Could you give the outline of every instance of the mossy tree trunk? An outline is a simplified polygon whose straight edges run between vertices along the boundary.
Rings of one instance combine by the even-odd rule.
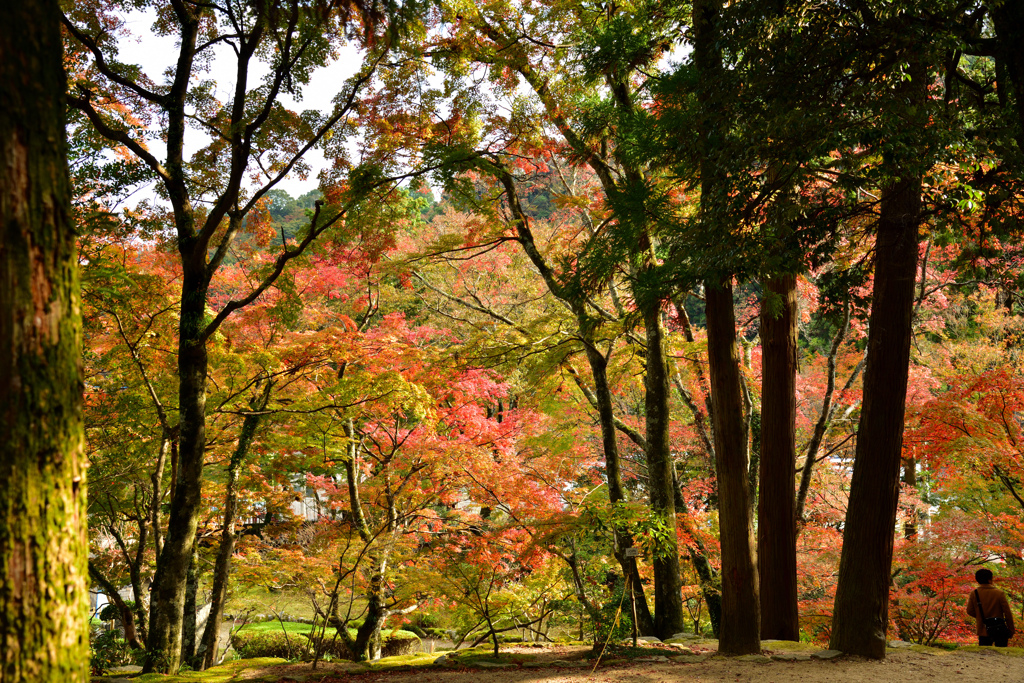
[[[89,680],[88,633],[88,591],[84,436],[82,413],[81,323],[74,227],[72,223],[64,125],[65,89],[58,3],[51,0],[0,3],[0,309],[0,681],[6,683],[48,681],[75,682]]]

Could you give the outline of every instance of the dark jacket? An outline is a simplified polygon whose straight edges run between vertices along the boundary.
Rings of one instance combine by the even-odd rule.
[[[985,618],[1000,617],[1004,618],[1012,636],[1015,631],[1013,617],[1007,600],[1003,591],[990,584],[982,584],[977,587],[976,592],[972,591],[968,598],[967,609],[967,614],[976,618],[977,628],[977,636],[988,636],[976,601],[980,600]]]

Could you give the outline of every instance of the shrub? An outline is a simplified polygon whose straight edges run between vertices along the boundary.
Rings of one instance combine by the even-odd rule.
[[[132,651],[125,640],[120,637],[120,633],[114,630],[100,632],[92,631],[90,641],[91,654],[90,661],[91,670],[94,675],[102,675],[111,668],[133,664],[134,660]]]
[[[272,630],[261,628],[254,629],[244,628],[232,635],[231,640],[233,647],[241,658],[274,657],[289,659],[299,658],[313,648],[308,626],[304,632],[296,632],[295,624],[288,623],[288,637],[280,630]],[[416,653],[420,648],[420,639],[412,632],[400,630],[382,632],[381,655],[385,657]],[[329,630],[325,637],[326,647],[323,653],[333,658],[354,659],[344,639],[335,638],[333,631]],[[350,631],[351,635],[355,635],[354,631]]]
[[[115,603],[109,602],[100,611],[98,615],[99,619],[104,622],[118,620],[122,619],[120,610]],[[135,605],[134,601],[126,600],[125,604],[130,610],[134,609]]]
[[[231,642],[233,647],[243,659],[262,657],[277,657],[287,659],[295,659],[304,651],[307,645],[307,639],[301,634],[286,634],[280,631],[251,630],[243,629],[231,635]]]

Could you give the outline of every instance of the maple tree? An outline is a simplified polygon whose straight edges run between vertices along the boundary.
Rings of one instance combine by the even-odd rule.
[[[385,627],[427,608],[452,612],[467,638],[497,640],[503,630],[539,631],[571,599],[597,639],[608,636],[615,604],[632,597],[640,632],[671,636],[688,620],[721,636],[721,652],[756,652],[761,637],[808,638],[878,658],[891,635],[926,643],[971,638],[960,614],[968,566],[999,557],[1014,565],[1022,531],[1015,364],[1018,271],[1019,180],[1012,151],[1014,90],[984,59],[941,62],[936,37],[923,38],[914,6],[780,13],[776,3],[708,3],[687,10],[646,2],[609,6],[551,3],[439,6],[399,42],[381,32],[375,8],[347,5],[200,8],[174,2],[157,14],[158,27],[180,33],[185,60],[232,40],[243,72],[261,40],[280,39],[266,82],[223,105],[182,74],[158,87],[113,58],[122,7],[106,2],[68,15],[77,192],[85,289],[88,448],[96,476],[89,502],[95,555],[89,570],[120,610],[128,639],[163,670],[193,659],[195,606],[208,586],[214,603],[201,648],[206,667],[218,658],[217,629],[233,583],[305,592],[318,620],[311,648],[321,657],[332,627],[352,658],[379,657]],[[366,61],[330,114],[290,113],[278,99],[339,50],[343,40],[361,45]],[[293,201],[278,184],[314,145],[332,157],[318,191]],[[977,27],[961,9],[943,8],[943,38],[977,51]],[[135,183],[158,177],[161,197],[130,210],[115,208]],[[950,539],[964,530],[961,509],[985,522],[980,539],[953,553]],[[423,184],[396,188],[397,177],[428,173],[444,193],[438,203]],[[291,497],[316,499],[316,520],[291,518]],[[187,161],[180,141],[201,119],[200,151]],[[955,96],[996,82],[1010,98]],[[694,49],[678,68],[662,58],[681,44]],[[126,582],[140,598],[133,607],[115,595]],[[156,586],[147,613],[145,580],[155,572]],[[1010,573],[1006,591],[1019,600],[1018,577]],[[240,519],[262,517],[241,536]],[[168,161],[149,151],[168,143]]]

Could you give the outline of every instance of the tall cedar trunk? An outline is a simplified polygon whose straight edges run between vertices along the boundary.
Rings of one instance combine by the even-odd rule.
[[[781,299],[781,309],[774,313],[772,303],[762,306],[760,323],[762,346],[762,380],[758,523],[758,564],[760,585],[771,588],[760,593],[762,639],[799,640],[797,592],[795,504],[794,498],[796,457],[795,438],[797,347],[797,304],[795,275],[784,275],[766,280],[765,290]]]
[[[720,284],[708,282],[705,289],[710,380],[711,384],[718,487],[722,572],[722,619],[719,649],[723,654],[750,654],[760,652],[760,606],[748,477],[743,422],[743,403],[736,343],[732,285],[728,282]]]
[[[255,412],[245,416],[240,432],[238,443],[229,463],[225,495],[223,525],[220,545],[215,564],[211,597],[211,607],[201,641],[203,659],[201,668],[205,669],[217,663],[219,652],[219,640],[220,624],[223,618],[228,589],[230,563],[236,538],[235,533],[235,518],[237,506],[237,484],[239,472],[249,450],[262,417],[261,413]],[[268,382],[260,400],[252,405],[253,409],[262,411],[267,406],[271,384]]]
[[[627,500],[621,476],[620,462],[612,399],[607,377],[607,360],[592,343],[586,344],[587,356],[594,381],[598,409],[610,502],[614,505]],[[656,635],[655,625],[646,598],[635,558],[626,556],[625,550],[633,546],[633,541],[630,535],[615,528],[614,533],[615,555],[632,591],[637,610],[636,618],[638,633],[642,635]]]
[[[673,470],[669,432],[670,415],[669,410],[670,382],[664,347],[664,336],[662,327],[660,307],[656,301],[647,304],[643,308],[647,346],[645,382],[645,399],[648,479],[652,510],[665,533],[663,546],[659,548],[652,561],[655,587],[655,634],[664,640],[683,630],[682,586],[676,537],[676,525]]]
[[[917,177],[900,181],[883,190],[874,257],[875,270],[862,406],[833,617],[830,647],[847,653],[881,659],[885,656],[888,615],[888,596],[898,497],[905,405],[908,375],[921,202],[921,179]]]
[[[71,218],[64,125],[65,89],[58,3],[53,0],[0,3],[0,244],[0,621],[0,682],[89,681],[85,459],[82,416],[81,322],[75,233]]]
[[[185,599],[182,620],[182,637],[181,660],[182,664],[192,667],[196,648],[197,605],[199,573],[197,552],[194,552],[186,576]]]
[[[168,525],[151,594],[148,649],[150,653],[144,671],[177,672],[182,646],[182,625],[188,569],[192,558],[201,500],[201,486],[205,447],[205,412],[208,357],[206,345],[202,338],[208,282],[205,274],[204,255],[193,258],[194,240],[178,244],[184,264],[179,332],[179,408],[180,412],[177,475],[172,495]]]
[[[731,278],[725,273],[708,280],[705,285],[710,380],[712,400],[712,421],[715,443],[722,559],[722,619],[719,650],[725,654],[747,654],[760,652],[760,604],[752,519],[751,495],[746,456],[747,449],[743,393],[736,345],[735,322]],[[693,0],[694,60],[698,74],[698,96],[703,114],[700,121],[701,159],[701,220],[709,231],[709,238],[722,234],[720,203],[728,181],[716,158],[728,123],[722,118],[721,85],[723,75],[720,22],[721,0]]]

